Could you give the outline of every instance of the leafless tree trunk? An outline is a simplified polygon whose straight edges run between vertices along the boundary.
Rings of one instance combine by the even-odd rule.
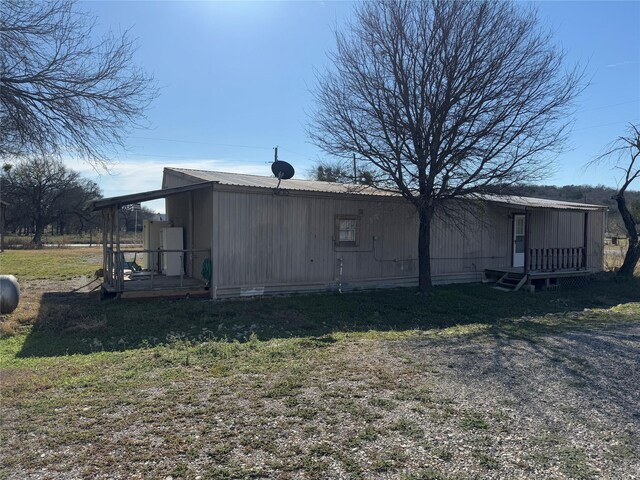
[[[595,159],[591,164],[596,164],[606,160],[613,163],[613,168],[622,172],[624,176],[616,193],[612,198],[615,200],[629,238],[627,251],[622,265],[618,272],[619,276],[630,278],[634,276],[635,269],[640,259],[640,240],[638,232],[638,226],[640,219],[634,215],[626,201],[625,194],[629,187],[640,175],[640,126],[631,123],[628,128],[628,134],[617,139],[606,152]]]
[[[337,50],[332,56],[333,69],[319,75],[315,92],[316,107],[312,114],[309,132],[311,139],[327,153],[347,160],[355,153],[368,164],[365,168],[372,171],[378,187],[398,192],[415,206],[420,220],[419,239],[420,290],[425,291],[431,287],[429,240],[431,220],[451,200],[474,197],[486,192],[540,179],[565,139],[569,110],[582,82],[582,74],[575,69],[566,73],[563,66],[564,54],[552,45],[549,35],[541,31],[535,12],[510,3],[489,1],[465,2],[430,0],[418,2],[400,0],[365,2],[358,6],[354,22],[336,34]]]
[[[76,155],[96,165],[105,165],[115,147],[122,146],[127,129],[140,124],[144,110],[157,93],[150,78],[133,64],[134,43],[126,33],[120,37],[108,36],[97,42],[92,34],[94,22],[86,13],[77,11],[72,0],[35,1],[3,0],[0,12],[0,157],[33,156],[38,157],[65,154]]]

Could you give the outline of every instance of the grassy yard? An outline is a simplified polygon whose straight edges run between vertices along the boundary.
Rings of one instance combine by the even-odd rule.
[[[48,249],[20,250],[9,250],[0,254],[0,274],[10,274],[16,276],[20,281],[27,280],[68,280],[81,276],[90,276],[101,266],[102,262],[101,250],[96,248],[52,248]]]
[[[638,472],[639,375],[640,283],[600,279],[583,288],[531,294],[498,292],[483,285],[439,287],[429,296],[418,296],[412,289],[275,298],[217,303],[201,300],[99,301],[95,293],[70,292],[88,281],[96,267],[95,249],[40,250],[36,259],[17,251],[0,254],[0,272],[15,273],[26,286],[24,304],[1,322],[11,324],[0,341],[2,403],[1,478],[399,478],[403,479],[524,478],[630,478]]]

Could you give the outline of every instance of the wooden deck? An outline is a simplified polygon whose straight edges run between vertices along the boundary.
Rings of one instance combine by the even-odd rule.
[[[595,269],[582,269],[578,270],[574,269],[560,269],[562,270],[546,271],[532,271],[528,272],[528,276],[533,279],[538,278],[544,279],[545,278],[550,278],[571,277],[588,276],[598,271]],[[524,267],[509,267],[507,268],[499,268],[485,269],[485,273],[488,274],[502,275],[506,273],[515,273],[524,274]]]
[[[504,268],[499,268],[485,269],[485,276],[488,278],[496,278],[498,286],[496,288],[507,291],[512,291],[517,290],[526,285],[526,289],[533,291],[537,286],[544,289],[552,288],[556,288],[562,284],[575,278],[579,283],[581,278],[587,277],[597,272],[597,269],[573,269],[543,270],[531,271],[525,274],[524,267],[508,267]]]

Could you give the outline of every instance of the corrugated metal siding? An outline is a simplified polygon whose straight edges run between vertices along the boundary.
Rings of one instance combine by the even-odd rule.
[[[167,217],[175,227],[182,227],[184,231],[184,248],[197,250],[204,249],[211,249],[212,216],[210,207],[212,195],[211,190],[199,190],[192,192],[168,197],[165,202]],[[186,257],[185,266],[187,275],[197,278],[201,278],[202,262],[209,257],[209,253],[197,252]],[[190,225],[189,208],[189,195],[193,195],[193,226]]]
[[[575,248],[583,246],[584,224],[584,212],[559,211],[543,210],[536,210],[531,213],[530,217],[531,224],[529,228],[530,237],[529,246],[532,248]],[[593,214],[598,212],[590,212]]]
[[[584,227],[585,215],[588,215],[587,236],[587,268],[598,270],[603,270],[604,226],[605,211],[601,210],[585,212],[541,210],[533,210],[530,216],[530,248],[576,248],[583,247],[584,241]]]
[[[403,202],[383,202],[355,199],[330,199],[315,197],[241,193],[214,191],[214,207],[218,220],[214,241],[219,286],[277,284],[314,282],[345,283],[355,280],[383,277],[405,276],[416,269],[417,233],[415,217],[412,207]],[[359,243],[357,247],[335,247],[333,241],[336,215],[353,215],[359,217]]]
[[[453,276],[463,274],[470,278],[480,279],[484,269],[508,267],[511,263],[510,250],[511,221],[509,217],[509,211],[503,207],[485,206],[478,210],[461,213],[447,219],[437,218],[432,232],[432,270],[434,274],[439,275],[443,274]]]
[[[339,287],[344,288],[413,285],[417,282],[417,259],[418,221],[413,207],[401,200],[358,196],[327,196],[308,194],[274,195],[270,190],[238,191],[214,187],[214,191],[194,192],[195,248],[209,248],[208,239],[213,231],[213,253],[214,283],[217,287],[217,297],[236,296],[246,289],[257,288],[266,292],[313,291]],[[485,268],[503,268],[512,266],[513,214],[523,212],[508,206],[486,204],[483,211],[465,214],[453,221],[440,218],[433,219],[431,246],[433,283],[479,281]],[[530,248],[566,248],[583,246],[584,212],[569,212],[553,210],[533,210],[530,216]],[[352,248],[336,248],[333,242],[336,215],[359,215],[359,246]],[[604,225],[604,211],[590,211],[589,216],[589,267],[601,269]],[[186,194],[167,199],[168,217],[181,226],[188,223]],[[186,185],[190,180],[165,172],[164,187]],[[199,258],[194,261],[194,274],[199,277]]]
[[[214,216],[219,219],[215,229],[214,252],[218,288],[258,285],[319,284],[340,284],[345,285],[381,279],[415,278],[418,273],[417,253],[418,223],[414,208],[403,201],[381,201],[356,198],[331,198],[214,191]],[[432,230],[432,272],[435,282],[480,280],[484,268],[509,266],[509,218],[506,209],[490,208],[479,217],[468,213],[463,220],[435,219]],[[359,217],[359,243],[357,247],[335,247],[333,239],[336,215],[354,215]]]
[[[603,210],[598,212],[590,212],[588,222],[588,236],[589,240],[587,252],[587,267],[601,271],[604,269],[604,241],[606,220],[605,217],[606,214]]]
[[[212,246],[212,224],[213,218],[211,213],[212,197],[212,190],[200,190],[193,193],[194,216],[193,215],[194,225],[194,239],[193,248],[197,250],[208,249],[209,252],[197,252],[193,254],[193,271],[191,275],[199,279],[203,278],[201,273],[204,260],[211,257],[210,251]]]

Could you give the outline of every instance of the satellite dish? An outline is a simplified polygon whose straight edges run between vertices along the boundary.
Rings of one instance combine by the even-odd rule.
[[[271,169],[274,175],[280,180],[284,179],[286,180],[290,179],[295,175],[295,171],[292,165],[285,161],[280,160],[276,160],[271,164]]]

